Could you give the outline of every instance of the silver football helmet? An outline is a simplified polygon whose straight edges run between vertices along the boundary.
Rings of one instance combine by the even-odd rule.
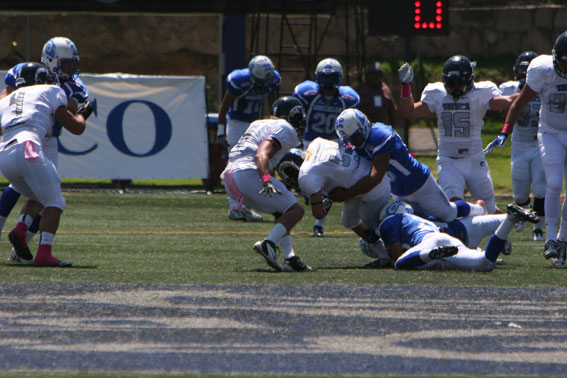
[[[79,56],[78,51],[74,43],[70,39],[63,37],[54,37],[47,41],[43,47],[41,61],[44,65],[48,67],[50,71],[57,75],[58,78],[63,81],[75,78],[79,73]]]
[[[370,122],[364,113],[357,109],[349,108],[340,113],[335,122],[335,131],[342,142],[346,144],[350,143],[359,148],[363,147],[369,135],[371,126]]]
[[[275,69],[273,63],[267,56],[259,55],[252,58],[249,63],[250,81],[256,86],[261,87],[267,84],[274,76]]]

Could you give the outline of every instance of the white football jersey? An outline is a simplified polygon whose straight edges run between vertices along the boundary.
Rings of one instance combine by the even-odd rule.
[[[371,168],[371,163],[368,159],[360,158],[354,149],[340,145],[335,141],[324,139],[319,137],[315,139],[310,143],[303,163],[300,168],[298,181],[303,194],[308,197],[320,191],[329,192],[338,187],[350,188],[369,173]],[[388,178],[385,176],[380,184],[367,193],[359,197],[365,200],[370,200],[385,193],[389,194],[390,188]]]
[[[422,93],[421,100],[431,112],[436,114],[439,131],[439,138],[438,155],[454,158],[465,158],[483,151],[483,143],[481,137],[481,132],[484,125],[484,117],[489,108],[489,102],[496,96],[500,95],[500,91],[494,83],[487,81],[475,83],[473,88],[456,100],[446,90],[443,83],[439,82],[428,84]]]
[[[298,137],[295,129],[286,121],[282,119],[266,119],[253,121],[235,146],[231,150],[229,156],[229,163],[233,171],[248,169],[256,169],[256,153],[261,143],[270,136],[279,142],[281,147],[279,151],[269,160],[269,170],[274,169],[279,162],[288,151],[299,144]]]
[[[539,124],[542,131],[563,132],[567,132],[567,79],[559,76],[555,71],[553,65],[553,57],[550,55],[540,55],[532,60],[528,68],[526,82],[529,87],[540,95],[541,101],[540,120]]]
[[[65,92],[60,87],[53,85],[35,85],[20,88],[4,98],[0,102],[0,122],[2,130],[2,143],[9,142],[17,136],[18,143],[28,140],[40,145],[43,143],[45,136],[51,133],[51,129],[55,121],[55,111],[61,106],[67,107],[67,98]]]
[[[512,143],[533,144],[537,144],[537,130],[539,122],[539,113],[541,105],[540,97],[536,95],[522,111],[518,120],[514,126],[511,139]],[[520,81],[508,81],[501,84],[499,87],[503,95],[511,95],[520,91],[519,85]]]
[[[366,159],[360,159],[354,150],[339,145],[337,142],[318,137],[309,144],[304,161],[300,167],[299,178],[299,184],[304,195],[308,197],[320,191],[328,192],[337,187],[342,187],[347,188],[353,185],[357,181],[353,181],[353,175],[357,168],[361,163],[367,167],[366,173],[368,173],[370,168],[370,162]]]

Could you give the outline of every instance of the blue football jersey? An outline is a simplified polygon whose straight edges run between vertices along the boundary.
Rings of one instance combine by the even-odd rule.
[[[469,241],[468,233],[466,228],[464,224],[458,219],[456,219],[450,222],[443,222],[433,217],[428,217],[429,220],[436,224],[439,228],[441,232],[448,234],[462,241],[464,245],[468,245]]]
[[[60,87],[63,89],[67,96],[67,98],[71,98],[75,100],[79,107],[87,101],[89,94],[88,90],[80,78],[76,77],[73,79],[67,80],[59,83]],[[52,134],[48,136],[58,137],[60,134],[62,126],[59,122],[56,122],[52,129]]]
[[[20,63],[11,68],[6,74],[4,80],[6,87],[10,87],[14,89],[16,88],[16,78],[21,70],[22,67],[28,63],[26,62],[24,63]]]
[[[428,220],[424,219],[412,214],[396,214],[388,217],[379,225],[379,232],[385,246],[388,247],[395,242],[400,242],[404,251],[420,243],[426,235],[432,232],[438,233],[439,229],[435,224]]]
[[[250,79],[249,69],[245,68],[232,71],[228,76],[226,80],[227,87],[227,91],[237,97],[229,109],[227,114],[228,118],[245,122],[252,122],[260,118],[260,112],[264,101],[270,92],[278,89],[281,81],[280,73],[275,69],[273,78],[265,85],[261,87],[254,86]]]
[[[88,90],[82,81],[77,77],[74,79],[56,83],[65,91],[67,98],[73,98],[77,103],[79,107],[87,101],[89,94]],[[10,69],[6,74],[4,80],[5,85],[16,89],[16,79],[23,66],[27,64],[27,62],[23,63],[20,63]],[[56,121],[52,129],[52,132],[49,137],[55,136],[56,137],[60,135],[62,125]]]
[[[337,95],[330,99],[325,98],[320,92],[318,84],[308,80],[297,85],[294,90],[293,96],[299,99],[305,107],[306,113],[306,128],[303,138],[307,141],[311,141],[318,137],[331,140],[338,139],[334,128],[336,117],[344,110],[348,108],[356,108],[360,102],[360,98],[357,92],[349,86],[339,86]]]
[[[379,123],[377,123],[372,126],[367,142],[362,149],[357,149],[360,155],[372,161],[375,155],[387,153],[390,153],[390,160],[388,168],[388,175],[390,179],[392,193],[398,196],[406,196],[411,194],[418,190],[425,182],[430,175],[430,171],[429,167],[413,158],[400,136],[396,133],[392,127]]]

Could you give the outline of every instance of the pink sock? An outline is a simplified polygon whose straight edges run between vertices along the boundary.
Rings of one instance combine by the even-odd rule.
[[[45,244],[40,244],[35,258],[33,263],[37,266],[56,266],[59,264],[59,260],[52,256],[51,245]]]
[[[23,247],[28,247],[27,240],[27,234],[28,226],[23,222],[18,222],[16,226],[10,231],[14,233],[18,236],[18,241],[22,246]]]

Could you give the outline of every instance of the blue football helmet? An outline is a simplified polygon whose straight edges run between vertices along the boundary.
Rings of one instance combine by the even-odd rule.
[[[345,144],[351,144],[358,148],[362,148],[366,142],[369,135],[371,126],[370,122],[364,113],[357,109],[349,108],[340,113],[335,122],[335,130],[341,141]]]
[[[556,72],[559,76],[563,78],[567,78],[567,68],[561,65],[560,62],[567,63],[567,31],[559,35],[555,42],[554,47],[552,51],[554,68]]]
[[[252,58],[249,63],[250,80],[256,87],[261,87],[267,84],[274,76],[275,69],[273,63],[267,56],[259,55]]]
[[[79,56],[78,51],[74,43],[70,39],[63,37],[54,37],[47,41],[43,47],[41,61],[50,71],[57,75],[60,80],[65,81],[71,79],[75,79],[79,72]]]
[[[330,89],[335,88],[341,85],[343,78],[343,71],[340,63],[336,59],[330,58],[326,58],[319,62],[316,68],[315,73],[315,81],[319,84],[320,88],[326,89]]]

